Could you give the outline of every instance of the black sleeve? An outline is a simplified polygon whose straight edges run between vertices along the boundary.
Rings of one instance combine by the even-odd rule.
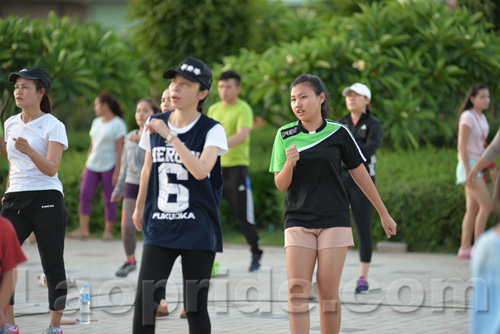
[[[368,159],[370,157],[375,154],[375,153],[380,147],[382,143],[383,138],[383,134],[381,122],[375,117],[371,117],[371,121],[368,128],[366,140],[365,142],[358,141],[358,144],[362,151],[364,156]]]
[[[352,169],[356,168],[365,161],[362,153],[353,136],[345,127],[341,127],[340,131],[342,131],[343,137],[341,148],[341,158],[342,162],[346,165],[348,169]]]

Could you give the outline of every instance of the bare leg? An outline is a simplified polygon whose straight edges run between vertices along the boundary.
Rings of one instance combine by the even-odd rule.
[[[14,311],[14,307],[13,305],[9,305],[7,309],[6,316],[6,322],[13,325],[15,324]]]
[[[339,333],[341,322],[341,305],[339,295],[339,285],[348,247],[340,247],[338,248],[327,248],[318,251],[318,259],[317,282],[318,297],[320,308],[320,326],[322,334],[335,334]]]
[[[368,262],[360,262],[360,277],[362,277],[367,278],[370,265],[370,263]]]
[[[463,219],[462,228],[461,244],[460,248],[464,251],[470,249],[475,219],[479,210],[479,206],[474,199],[472,195],[469,187],[465,187],[466,207],[466,211]]]
[[[492,184],[495,184],[496,182],[496,180],[498,173],[496,169],[497,168],[492,168],[494,169],[489,170],[492,182]]]
[[[55,311],[51,310],[50,313],[50,322],[53,326],[58,327],[62,326],[61,325],[61,319],[63,315],[63,311]]]
[[[474,226],[474,239],[476,242],[480,235],[484,232],[487,222],[489,216],[493,208],[493,203],[488,189],[485,183],[481,178],[477,178],[474,186],[469,190],[476,203],[478,204],[479,208],[475,221]]]
[[[105,225],[104,233],[112,233],[114,222],[107,221],[106,220]]]
[[[308,334],[310,329],[309,306],[309,293],[311,286],[312,277],[317,255],[317,250],[294,246],[286,247],[286,261],[288,284],[288,301],[290,329],[292,334]]]
[[[496,178],[496,180],[494,184],[493,194],[492,198],[493,202],[493,212],[494,210],[496,214],[500,214],[500,178]]]
[[[89,234],[89,227],[90,215],[88,215],[80,214],[80,232],[82,236],[88,236]]]

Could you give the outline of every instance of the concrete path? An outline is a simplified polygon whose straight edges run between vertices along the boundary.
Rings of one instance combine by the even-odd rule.
[[[340,292],[342,303],[342,322],[341,333],[418,333],[449,334],[468,333],[471,297],[469,261],[457,259],[454,255],[413,253],[374,253],[369,282],[371,290],[369,294],[355,295],[354,290],[359,273],[357,250],[349,250],[341,281]],[[220,265],[219,275],[211,281],[209,297],[209,308],[213,334],[264,333],[289,333],[287,309],[285,254],[282,247],[264,247],[263,268],[259,273],[251,273],[247,271],[250,259],[249,249],[245,246],[228,244],[216,258]],[[97,321],[87,325],[64,325],[64,334],[81,333],[131,333],[132,318],[137,272],[132,273],[125,279],[118,279],[113,275],[124,260],[121,241],[104,242],[100,240],[77,241],[67,239],[65,255],[67,273],[76,280],[77,287],[70,287],[65,317],[78,317],[78,290],[84,282],[90,284],[92,297],[92,318]],[[49,320],[46,288],[40,286],[36,276],[42,272],[36,245],[25,244],[23,248],[29,261],[20,266],[16,294],[16,320],[22,334],[41,333],[48,326]],[[177,260],[168,286],[167,299],[171,314],[156,321],[156,333],[188,333],[187,320],[178,318],[182,308],[180,264]],[[319,320],[319,308],[317,298],[310,301],[311,333],[320,333]],[[138,243],[138,256],[140,260],[142,244]]]

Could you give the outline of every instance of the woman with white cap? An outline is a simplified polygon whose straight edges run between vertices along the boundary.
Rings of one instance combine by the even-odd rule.
[[[372,180],[375,184],[375,170],[374,166],[376,162],[375,152],[381,145],[383,137],[381,122],[375,117],[371,113],[370,101],[371,97],[371,92],[366,85],[360,83],[356,83],[351,86],[344,89],[342,94],[346,97],[346,106],[350,113],[337,121],[347,126],[353,135],[366,160],[364,164]],[[368,292],[368,286],[367,277],[371,261],[373,244],[372,237],[372,219],[374,207],[370,201],[364,194],[354,181],[345,165],[342,165],[342,181],[347,193],[355,224],[359,243],[360,265],[360,274],[355,291],[357,293],[364,293]]]

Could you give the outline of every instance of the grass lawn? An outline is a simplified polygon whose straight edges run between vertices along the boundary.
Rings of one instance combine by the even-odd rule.
[[[284,246],[284,236],[283,232],[281,228],[276,229],[272,232],[266,229],[259,230],[259,245],[270,246]],[[233,244],[246,244],[243,234],[238,231],[223,231],[223,242]],[[91,238],[100,239],[102,236],[102,232],[92,232],[89,237]],[[114,230],[114,240],[121,240],[121,235]],[[137,233],[137,239],[142,241],[144,239],[142,233]]]
[[[266,229],[259,230],[259,245],[268,246],[279,246],[284,247],[284,234],[281,228],[276,229],[272,232]],[[246,244],[245,238],[244,238],[243,234],[238,231],[223,231],[223,243],[240,244]]]

